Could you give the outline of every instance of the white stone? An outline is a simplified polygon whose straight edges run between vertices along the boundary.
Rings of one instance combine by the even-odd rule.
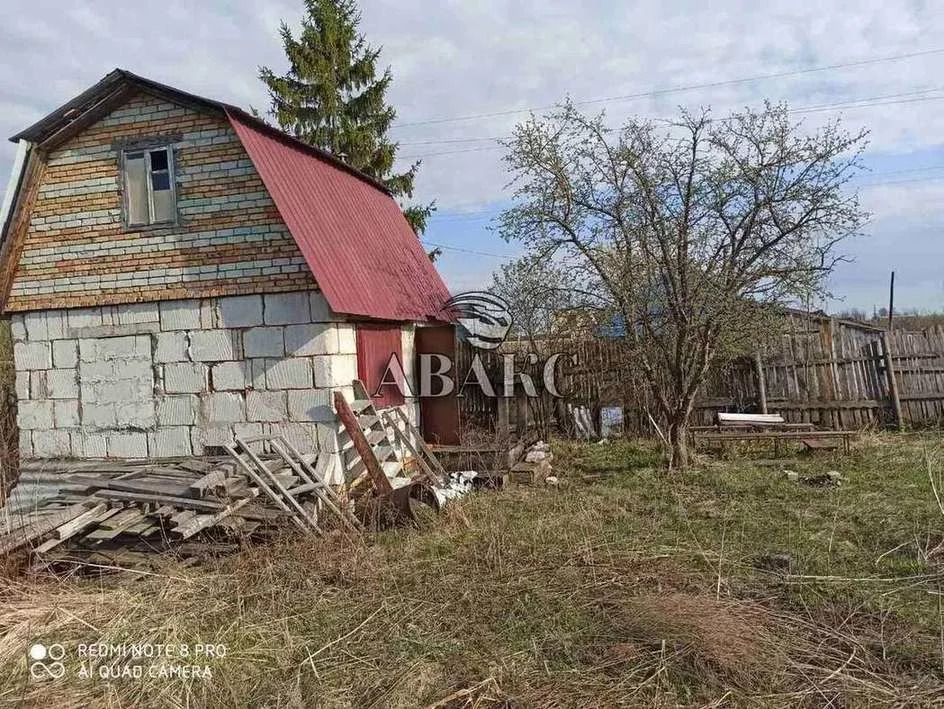
[[[95,433],[71,432],[72,454],[75,457],[92,458],[105,458],[107,454],[106,441],[103,435]]]
[[[158,305],[155,301],[145,303],[126,304],[116,306],[117,316],[117,323],[121,325],[152,322],[159,322],[159,314]]]
[[[318,450],[317,435],[317,431],[315,427],[309,424],[289,423],[273,423],[271,426],[271,436],[281,436],[286,440],[301,453],[310,453]]]
[[[101,361],[94,361],[92,362],[80,362],[79,369],[80,382],[84,388],[91,384],[104,381],[113,381],[116,377],[116,368],[121,370],[121,362]]]
[[[280,293],[264,295],[264,324],[277,325],[304,323],[310,322],[309,297],[308,292],[299,292],[295,293]]]
[[[355,355],[325,355],[312,357],[312,362],[315,386],[321,388],[330,388],[338,386],[350,385],[353,380],[357,378],[357,361]]]
[[[169,363],[164,365],[163,372],[164,390],[168,393],[197,393],[205,391],[207,378],[206,371],[206,366],[198,363]]]
[[[27,459],[33,457],[33,452],[31,436],[31,432],[27,430],[21,430],[19,433],[19,438],[18,451],[20,459]]]
[[[259,423],[237,423],[233,425],[234,435],[244,439],[255,438],[263,435],[263,424]],[[264,446],[262,441],[256,441],[248,444],[251,450],[257,453],[264,453]]]
[[[88,427],[102,429],[113,428],[116,424],[116,413],[114,404],[87,403],[83,402],[81,411],[82,423],[84,427]]]
[[[24,314],[15,314],[11,316],[11,336],[13,340],[18,341],[25,340],[27,336],[26,331]]]
[[[17,370],[31,370],[50,369],[52,365],[51,348],[49,342],[16,342],[14,345],[14,362]]]
[[[53,402],[48,400],[42,401],[26,401],[18,403],[17,412],[17,422],[20,429],[36,430],[37,429],[51,429],[54,427],[53,406]]]
[[[241,358],[238,345],[238,334],[231,330],[199,330],[190,333],[190,358],[195,362],[202,362],[236,360]]]
[[[251,388],[259,390],[266,390],[266,373],[268,360],[262,359],[253,359],[249,360],[251,372]]]
[[[107,337],[92,340],[85,339],[80,341],[80,353],[83,361],[104,360],[123,360],[150,357],[150,337],[145,335],[137,336]]]
[[[193,424],[195,420],[195,414],[199,406],[199,397],[192,395],[175,395],[162,397],[157,400],[156,414],[158,426],[188,426]]]
[[[79,393],[77,374],[77,369],[55,369],[49,370],[46,374],[46,384],[49,397],[55,399],[78,399]]]
[[[149,435],[149,455],[156,458],[184,456],[192,455],[192,448],[190,428],[186,426],[178,426],[174,427],[161,427]]]
[[[225,445],[233,443],[233,435],[232,426],[228,425],[218,425],[214,426],[207,426],[200,428],[195,427],[191,429],[191,442],[194,455],[207,455],[206,447],[221,447]]]
[[[246,407],[247,413],[246,417],[247,421],[270,422],[286,421],[287,416],[286,393],[278,391],[249,391],[246,395]]]
[[[310,292],[310,321],[315,323],[322,322],[335,322],[340,320],[339,316],[333,312],[322,292],[318,291]]]
[[[35,400],[48,398],[48,391],[46,377],[46,371],[42,370],[34,371],[28,373],[29,377],[29,395],[27,398]]]
[[[288,326],[285,329],[285,343],[286,353],[291,356],[302,356],[326,354],[333,354],[338,352],[338,338],[336,324],[319,323]]]
[[[242,422],[246,420],[245,413],[245,402],[240,394],[224,392],[225,393],[210,393],[201,395],[201,407],[203,420],[210,423],[223,423]]]
[[[50,340],[60,339],[66,337],[67,324],[67,319],[66,312],[62,310],[52,310],[46,312],[47,335]]]
[[[169,332],[162,332],[155,334],[156,344],[154,355],[154,359],[155,363],[183,362],[188,360],[188,343],[185,331],[171,331]]]
[[[308,389],[310,390],[288,391],[288,404],[290,420],[295,421],[332,422],[336,419],[332,404],[332,392],[328,390]]]
[[[98,327],[103,325],[102,314],[100,308],[83,308],[79,309],[72,309],[67,312],[67,319],[69,328],[75,329],[79,329],[91,327]]]
[[[161,329],[165,331],[172,330],[193,330],[201,328],[200,315],[200,300],[178,300],[176,301],[167,301],[159,303],[159,318]]]
[[[132,401],[118,402],[115,406],[117,427],[126,428],[151,428],[156,424],[154,400],[148,400],[146,401]]]
[[[27,313],[24,318],[27,335],[27,339],[31,341],[44,341],[49,339],[48,335],[45,311]]]
[[[80,426],[79,407],[79,402],[76,400],[58,400],[54,402],[54,419],[56,428],[69,428]]]
[[[244,352],[246,358],[267,357],[281,357],[285,352],[282,327],[261,327],[250,329],[244,332],[243,337]]]
[[[220,327],[229,328],[250,327],[263,324],[263,306],[262,295],[250,295],[246,296],[221,297],[218,302],[220,322]]]
[[[321,423],[316,424],[319,449],[324,452],[333,453],[340,451],[340,444],[337,426],[333,424]]]
[[[270,390],[289,389],[308,389],[312,387],[312,371],[310,361],[306,359],[286,359],[280,360],[270,359],[266,361],[266,373],[265,378],[266,388]]]
[[[355,325],[350,323],[337,323],[338,347],[339,354],[356,354],[356,332]]]
[[[148,456],[147,437],[145,433],[141,432],[132,432],[117,432],[109,433],[106,437],[107,453],[108,457],[117,458],[145,458]]]
[[[59,368],[75,368],[78,363],[78,341],[69,339],[71,340],[58,340],[52,343],[52,354],[54,367]]]
[[[39,430],[33,432],[32,439],[34,456],[38,458],[44,458],[67,457],[71,454],[71,443],[69,431],[63,430]]]
[[[211,386],[214,391],[231,391],[235,390],[240,391],[246,388],[249,367],[248,363],[244,361],[238,362],[225,362],[212,366],[210,370]]]
[[[31,377],[29,371],[22,370],[16,371],[15,378],[15,385],[17,398],[21,401],[28,400],[30,397],[30,381]]]

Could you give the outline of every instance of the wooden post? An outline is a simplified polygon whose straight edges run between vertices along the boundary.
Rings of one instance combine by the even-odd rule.
[[[894,302],[895,278],[895,272],[892,270],[890,281],[889,301],[888,316],[888,330],[892,332],[893,326]]]
[[[768,414],[768,408],[766,382],[763,363],[760,352],[755,352],[754,359],[755,370],[757,379],[758,399],[761,414]]]
[[[889,342],[888,333],[883,331],[881,337],[887,383],[889,395],[895,416],[897,425],[900,430],[904,427],[904,423],[901,406],[897,381],[895,374],[894,364]]]

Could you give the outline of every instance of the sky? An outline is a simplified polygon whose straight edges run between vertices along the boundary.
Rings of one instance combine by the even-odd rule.
[[[863,161],[869,170],[855,185],[871,218],[863,236],[843,246],[850,259],[835,272],[830,285],[835,298],[816,307],[872,310],[887,302],[889,273],[896,270],[896,308],[944,309],[944,39],[944,10],[936,0],[799,0],[625,1],[487,0],[362,0],[363,30],[369,42],[382,48],[381,61],[395,76],[387,98],[399,114],[390,135],[399,142],[401,163],[422,159],[415,199],[438,205],[423,242],[444,247],[438,266],[453,292],[486,286],[494,269],[523,249],[503,241],[492,228],[494,218],[509,202],[508,180],[496,139],[509,134],[516,123],[570,96],[591,111],[605,110],[611,126],[631,117],[666,118],[685,108],[709,107],[720,114],[769,99],[812,111],[800,113],[810,129],[839,115],[849,129],[868,128],[871,140]],[[286,68],[277,30],[281,19],[295,26],[302,14],[302,0],[163,0],[159,2],[5,0],[0,7],[0,135],[11,136],[119,67],[191,92],[249,107],[265,108],[267,101],[257,67]],[[0,145],[0,181],[9,174],[15,147],[5,140]]]

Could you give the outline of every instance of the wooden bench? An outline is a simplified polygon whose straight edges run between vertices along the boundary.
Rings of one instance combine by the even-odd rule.
[[[700,441],[725,443],[731,441],[773,440],[775,453],[779,455],[780,440],[798,440],[804,444],[808,450],[835,450],[841,446],[847,454],[850,449],[850,439],[856,432],[844,431],[816,431],[813,423],[787,423],[780,414],[756,414],[718,413],[715,426],[701,426],[692,428],[692,442],[696,445]]]

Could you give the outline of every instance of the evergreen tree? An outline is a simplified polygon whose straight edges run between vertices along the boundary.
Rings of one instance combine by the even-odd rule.
[[[379,181],[398,199],[412,198],[414,181],[420,162],[415,162],[403,173],[394,173],[393,167],[397,146],[385,136],[396,115],[395,109],[386,103],[385,94],[392,80],[389,67],[378,78],[376,65],[381,51],[370,46],[358,30],[361,18],[355,0],[305,0],[306,11],[298,37],[282,22],[280,32],[289,67],[287,74],[278,75],[268,67],[260,67],[260,78],[267,86],[270,98],[270,114],[282,130],[302,141],[330,152],[352,166]],[[434,207],[413,205],[404,208],[404,215],[418,234],[425,229],[426,221]]]

